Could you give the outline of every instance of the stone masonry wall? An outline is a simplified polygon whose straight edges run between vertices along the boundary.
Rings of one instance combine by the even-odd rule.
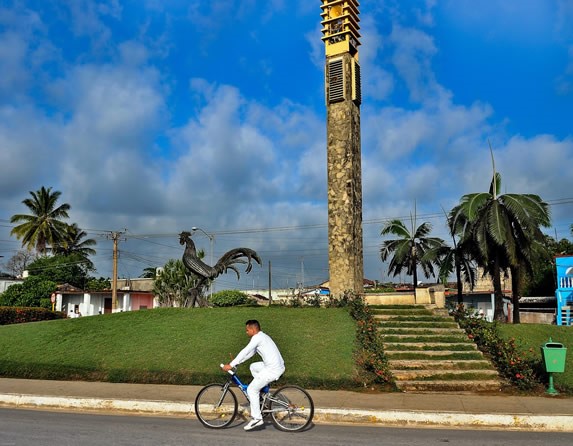
[[[328,185],[328,222],[330,286],[331,295],[336,297],[349,290],[359,293],[363,293],[363,253],[362,208],[361,157],[360,126],[360,109],[352,100],[351,67],[352,57],[348,54],[344,54],[345,101],[327,105],[327,163]],[[327,89],[329,83],[327,78]]]

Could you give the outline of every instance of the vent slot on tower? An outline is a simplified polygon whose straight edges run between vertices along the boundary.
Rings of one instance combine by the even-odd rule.
[[[337,102],[344,101],[344,82],[343,61],[341,57],[340,59],[332,60],[328,62],[328,103],[332,103]]]
[[[352,100],[358,105],[360,105],[362,100],[361,93],[361,75],[360,66],[356,60],[352,60]]]

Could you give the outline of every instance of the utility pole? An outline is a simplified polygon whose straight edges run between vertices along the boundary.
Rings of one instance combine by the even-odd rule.
[[[269,282],[269,292],[268,296],[269,300],[269,306],[271,305],[272,301],[272,293],[271,272],[271,262],[270,259],[268,263],[269,265],[269,272],[268,276]]]
[[[113,260],[112,293],[112,312],[117,309],[117,279],[118,273],[117,269],[118,255],[118,242],[120,238],[125,232],[126,230],[122,231],[114,231],[110,232],[110,237],[113,242]]]
[[[304,283],[305,279],[304,274],[304,257],[301,257],[301,290],[305,291],[304,290]]]

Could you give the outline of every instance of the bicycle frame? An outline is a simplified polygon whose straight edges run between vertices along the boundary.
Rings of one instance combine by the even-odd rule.
[[[234,370],[227,371],[230,375],[227,381],[223,388],[219,402],[219,406],[220,405],[227,391],[229,391],[230,386],[234,383],[241,391],[241,392],[250,403],[250,399],[247,393],[248,384],[243,383]],[[261,391],[261,395],[262,397],[260,403],[261,412],[263,416],[271,413],[273,410],[265,407],[267,401],[276,403],[287,408],[290,406],[283,401],[275,398],[270,394],[270,386],[266,385]]]

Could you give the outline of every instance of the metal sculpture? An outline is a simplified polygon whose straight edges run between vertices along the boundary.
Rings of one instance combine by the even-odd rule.
[[[180,244],[186,246],[182,259],[184,266],[198,278],[194,287],[189,290],[191,297],[191,306],[194,307],[198,301],[202,289],[210,280],[214,280],[218,276],[231,270],[237,274],[237,278],[240,279],[240,274],[236,265],[241,264],[246,264],[245,272],[248,274],[251,270],[253,265],[251,261],[255,260],[260,266],[262,264],[259,256],[254,250],[247,248],[237,248],[227,251],[217,262],[213,267],[205,263],[198,257],[195,245],[191,237],[192,233],[188,231],[184,231],[180,233]]]

